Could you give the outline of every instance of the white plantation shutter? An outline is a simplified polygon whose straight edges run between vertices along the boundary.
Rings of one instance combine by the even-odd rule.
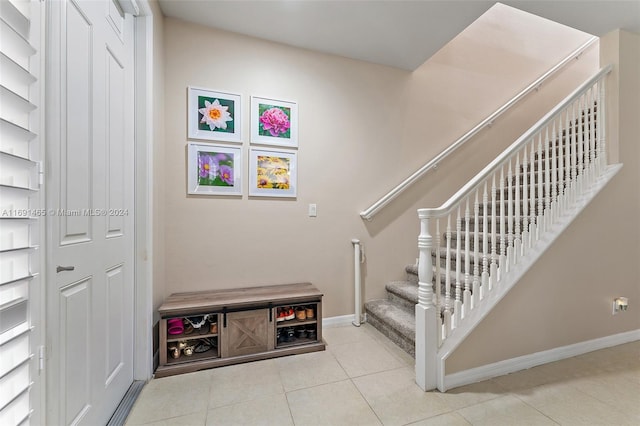
[[[41,65],[38,48],[40,44],[42,6],[38,1],[22,0],[0,0],[0,425],[31,424],[33,400],[32,386],[39,373],[39,357],[34,356],[36,346],[34,318],[39,314],[34,302],[40,281],[39,273],[41,257],[38,247],[43,227],[42,197],[40,191],[40,173],[41,143],[39,135],[41,122],[39,106],[41,97],[39,78]]]

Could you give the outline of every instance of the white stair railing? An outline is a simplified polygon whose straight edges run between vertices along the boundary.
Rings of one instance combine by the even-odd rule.
[[[443,348],[454,335],[458,342],[467,334],[484,315],[473,315],[475,311],[487,310],[487,300],[498,303],[492,293],[502,293],[516,282],[508,282],[510,270],[531,257],[540,241],[568,212],[585,191],[589,191],[605,172],[607,165],[605,138],[605,94],[604,77],[612,70],[610,66],[601,70],[566,98],[440,207],[419,209],[420,228],[419,243],[419,300],[416,306],[416,381],[425,390],[437,388],[444,391]],[[448,355],[454,347],[452,342],[446,349]],[[456,336],[459,327],[464,330]],[[439,240],[443,231],[444,242]]]

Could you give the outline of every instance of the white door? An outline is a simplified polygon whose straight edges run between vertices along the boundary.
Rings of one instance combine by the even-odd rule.
[[[134,233],[133,226],[134,151],[133,112],[133,19],[129,14],[124,18],[112,0],[70,0],[49,2],[47,66],[47,235],[48,239],[47,328],[47,424],[106,424],[133,380]]]

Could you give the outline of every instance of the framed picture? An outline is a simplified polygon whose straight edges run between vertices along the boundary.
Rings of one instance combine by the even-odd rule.
[[[251,148],[249,158],[250,165],[249,168],[249,196],[280,197],[297,197],[297,152],[289,150],[275,150]]]
[[[188,87],[188,137],[192,139],[200,139],[233,142],[242,142],[241,132],[242,126],[242,114],[241,95],[214,91],[192,87]]]
[[[298,112],[297,103],[263,98],[251,96],[251,143],[271,145],[287,147],[298,147]]]
[[[187,190],[188,194],[211,195],[222,195],[241,196],[242,192],[243,160],[241,147],[206,144],[188,143],[188,168]]]

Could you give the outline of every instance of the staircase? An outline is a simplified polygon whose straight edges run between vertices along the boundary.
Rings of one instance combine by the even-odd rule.
[[[608,166],[606,159],[604,121],[604,86],[603,79],[609,69],[604,69],[577,89],[499,156],[441,207],[432,209],[420,209],[419,264],[406,267],[406,280],[386,284],[387,299],[365,302],[367,321],[416,358],[416,380],[425,390],[437,387],[443,392],[447,387],[444,365],[446,359],[476,326],[515,284],[595,195],[620,170],[620,165]],[[416,345],[416,336],[422,336],[423,341]],[[416,325],[416,312],[423,320]]]
[[[416,265],[406,266],[406,280],[389,282],[385,287],[387,292],[387,299],[373,300],[365,303],[365,310],[367,322],[377,329],[410,355],[415,356],[415,306],[418,302],[418,271]]]

